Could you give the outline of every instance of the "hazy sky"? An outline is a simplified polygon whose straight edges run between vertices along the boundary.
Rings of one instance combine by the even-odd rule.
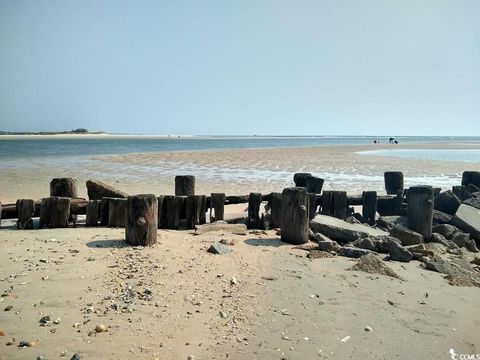
[[[62,130],[80,127],[111,132],[171,134],[235,134],[324,135],[335,134],[358,135],[480,135],[480,0],[405,0],[347,1],[296,0],[140,1],[0,0],[0,130],[18,131]]]

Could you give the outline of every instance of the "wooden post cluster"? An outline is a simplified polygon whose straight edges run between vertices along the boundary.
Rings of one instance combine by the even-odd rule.
[[[91,227],[98,226],[99,218],[99,214],[100,210],[101,200],[91,200],[87,203],[86,210],[86,225],[87,227]]]
[[[432,186],[416,186],[409,188],[408,197],[408,203],[407,218],[408,226],[410,229],[419,233],[423,236],[426,241],[430,240],[432,232],[432,226],[434,202],[434,194]]]
[[[216,221],[223,220],[224,220],[224,215],[225,193],[212,193],[210,199],[210,207],[209,211],[210,221],[211,223]]]
[[[282,241],[293,244],[303,244],[308,242],[308,229],[309,225],[308,218],[308,196],[305,188],[297,187],[292,188],[283,189],[281,202],[282,206],[281,237]]]
[[[363,200],[362,211],[363,222],[370,224],[368,225],[374,225],[377,209],[377,192],[375,191],[364,191],[362,195]]]
[[[181,175],[175,177],[175,195],[178,196],[184,196],[195,195],[195,176],[189,175]]]
[[[206,224],[206,195],[191,195],[186,197],[186,225],[187,229],[195,229],[195,226],[199,224]]]
[[[321,213],[325,215],[332,216],[341,219],[345,219],[347,210],[348,203],[347,198],[347,193],[344,191],[324,191],[322,195]]]
[[[252,229],[258,229],[262,228],[262,221],[260,215],[260,207],[262,200],[262,193],[250,193],[249,198],[248,205],[248,209],[247,228]]]
[[[40,218],[39,227],[42,228],[48,227],[49,228],[62,228],[68,226],[68,221],[70,213],[70,198],[66,197],[50,197],[42,199],[40,210]]]
[[[385,187],[387,194],[395,195],[400,190],[404,191],[404,176],[402,172],[396,171],[390,171],[384,173],[384,177]]]
[[[126,219],[127,199],[123,198],[110,198],[108,201],[109,205],[108,206],[108,227],[125,227]]]
[[[128,244],[135,246],[151,246],[155,244],[157,239],[157,229],[158,223],[157,219],[158,215],[158,201],[156,195],[148,194],[144,195],[129,196],[127,199],[127,219],[125,229],[125,239]]]
[[[273,192],[270,199],[269,206],[271,211],[270,226],[272,228],[279,228],[281,227],[282,215],[282,194],[277,192]]]
[[[461,185],[466,186],[470,184],[474,185],[478,188],[480,188],[480,172],[478,171],[464,171],[462,175],[462,180]]]
[[[32,217],[34,216],[35,208],[35,201],[32,199],[19,199],[16,203],[17,212],[18,216],[17,223],[17,229],[33,229],[33,221]]]

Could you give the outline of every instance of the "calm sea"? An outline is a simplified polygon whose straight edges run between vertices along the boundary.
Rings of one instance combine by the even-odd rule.
[[[388,138],[364,136],[360,137],[344,136],[294,137],[176,137],[165,138],[141,136],[121,137],[91,137],[66,139],[58,138],[21,138],[13,139],[0,136],[0,159],[28,159],[40,157],[51,157],[137,153],[171,151],[192,151],[218,149],[285,147],[336,145],[372,144],[374,140],[384,143],[388,142]],[[426,142],[443,142],[476,143],[480,144],[480,137],[395,137],[401,143]],[[380,151],[371,155],[403,156],[417,158],[444,159],[446,152],[432,150],[425,156],[425,150],[405,151]],[[449,151],[448,156],[450,160],[467,161],[479,161],[479,150]]]

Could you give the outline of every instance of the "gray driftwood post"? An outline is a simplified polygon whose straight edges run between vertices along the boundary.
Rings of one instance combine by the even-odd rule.
[[[78,184],[76,179],[72,178],[54,178],[50,183],[50,196],[65,197],[78,198]]]
[[[363,222],[367,223],[370,225],[374,225],[377,208],[377,192],[375,191],[364,191],[362,195],[363,200],[362,211]]]
[[[248,206],[248,210],[247,227],[250,229],[261,229],[260,207],[262,199],[262,193],[250,193],[249,197]]]
[[[157,220],[158,229],[165,228],[167,227],[166,216],[165,205],[165,201],[164,203],[165,196],[162,195],[157,198],[158,206],[157,204],[158,209],[158,213]]]
[[[225,193],[212,193],[210,199],[210,222],[218,221],[220,220],[224,220],[224,209],[225,197]]]
[[[478,171],[464,171],[462,175],[462,180],[461,185],[468,186],[470,183],[478,188],[480,188],[480,172]]]
[[[196,225],[203,224],[205,223],[206,203],[206,195],[191,195],[187,196],[186,203],[186,225],[187,229],[194,229]]]
[[[429,241],[432,233],[432,227],[434,200],[433,188],[430,186],[416,186],[409,188],[408,197],[408,203],[407,218],[408,226],[410,229],[419,233],[423,236],[425,240]]]
[[[281,203],[282,203],[281,239],[281,241],[293,244],[303,244],[308,242],[308,230],[309,226],[308,215],[308,196],[305,188],[293,187],[295,188],[287,188],[283,190]]]
[[[404,186],[404,177],[402,172],[396,171],[389,171],[384,173],[384,177],[385,187],[387,194],[389,194],[396,195],[398,190],[402,190],[403,192]]]
[[[313,175],[310,173],[295,173],[293,179],[296,187],[306,187],[307,179],[309,177]]]
[[[99,214],[100,207],[101,201],[99,200],[91,200],[87,203],[86,208],[86,221],[85,226],[90,227],[98,226]]]
[[[270,202],[269,207],[270,205],[271,212],[270,227],[273,228],[277,228],[281,227],[282,215],[282,194],[277,192],[272,192],[271,195]]]
[[[325,215],[332,216],[341,219],[345,219],[347,210],[348,202],[347,193],[344,191],[324,191],[322,195],[321,213]]]
[[[313,219],[315,216],[317,208],[316,199],[316,194],[307,192],[308,197],[309,201],[309,205],[308,210],[309,208],[309,220]],[[308,189],[307,190],[308,192]]]
[[[16,207],[18,216],[17,225],[17,229],[33,229],[33,221],[32,217],[34,216],[35,208],[35,201],[32,199],[19,199],[16,203]]]
[[[48,227],[49,228],[60,228],[68,226],[68,221],[70,213],[70,197],[49,197],[47,198],[43,198],[41,202],[40,213],[40,220],[39,227],[42,228]]]
[[[195,176],[189,175],[181,175],[175,177],[175,195],[178,196],[184,196],[195,195]]]
[[[322,191],[323,185],[324,183],[324,179],[314,176],[310,176],[306,177],[306,188],[308,193],[320,194]]]
[[[127,203],[127,199],[123,198],[111,198],[109,200],[109,204],[108,227],[125,227]]]
[[[185,197],[179,196],[172,196],[168,195],[170,196],[165,196],[163,202],[164,202],[164,206],[166,225],[167,229],[178,229],[180,225],[181,215],[182,210],[185,204]]]
[[[127,219],[125,227],[125,238],[127,243],[134,246],[150,246],[155,245],[157,238],[158,201],[156,196],[152,194],[129,196],[127,199]]]

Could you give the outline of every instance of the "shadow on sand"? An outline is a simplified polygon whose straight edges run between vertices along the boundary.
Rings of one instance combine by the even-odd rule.
[[[253,246],[259,246],[278,247],[290,244],[283,242],[278,238],[268,238],[264,239],[248,239],[244,241],[247,244]]]
[[[124,239],[117,239],[113,240],[96,240],[88,242],[86,245],[91,248],[122,248],[131,246],[127,244]]]

